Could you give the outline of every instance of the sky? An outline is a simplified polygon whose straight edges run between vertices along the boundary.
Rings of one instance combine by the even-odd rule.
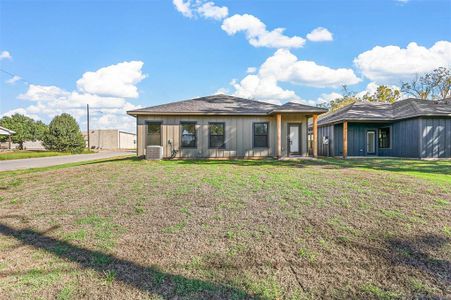
[[[401,82],[431,71],[438,67],[451,67],[451,0],[395,0],[223,1],[186,0],[146,1],[86,1],[42,1],[0,0],[0,116],[21,113],[48,123],[56,115],[66,112],[72,114],[84,130],[86,123],[86,103],[91,107],[91,129],[115,128],[134,132],[136,123],[133,117],[126,115],[127,110],[218,93],[224,93],[278,104],[293,101],[314,105],[339,97],[344,84],[354,92],[373,93],[378,85],[400,86]]]

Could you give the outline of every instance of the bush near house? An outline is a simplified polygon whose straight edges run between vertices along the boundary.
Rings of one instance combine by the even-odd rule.
[[[45,148],[49,150],[62,152],[81,153],[85,147],[85,142],[79,127],[75,119],[69,114],[64,113],[58,116],[55,116],[49,125],[49,131],[45,136],[43,142]]]

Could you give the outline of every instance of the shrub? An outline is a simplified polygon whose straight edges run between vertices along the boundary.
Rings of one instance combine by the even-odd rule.
[[[69,114],[64,113],[54,117],[50,123],[48,133],[45,135],[43,143],[46,149],[54,151],[77,153],[81,153],[85,147],[85,142],[79,127],[75,119]]]

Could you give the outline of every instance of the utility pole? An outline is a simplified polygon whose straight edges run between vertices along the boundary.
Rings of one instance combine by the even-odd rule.
[[[89,115],[89,104],[87,104],[87,138],[88,146],[88,150],[90,150],[90,134],[89,121],[90,123],[89,118],[90,120]]]

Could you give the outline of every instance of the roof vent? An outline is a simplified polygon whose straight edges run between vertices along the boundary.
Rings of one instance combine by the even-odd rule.
[[[163,157],[163,147],[161,146],[147,146],[146,149],[146,159],[149,160],[161,160]]]

